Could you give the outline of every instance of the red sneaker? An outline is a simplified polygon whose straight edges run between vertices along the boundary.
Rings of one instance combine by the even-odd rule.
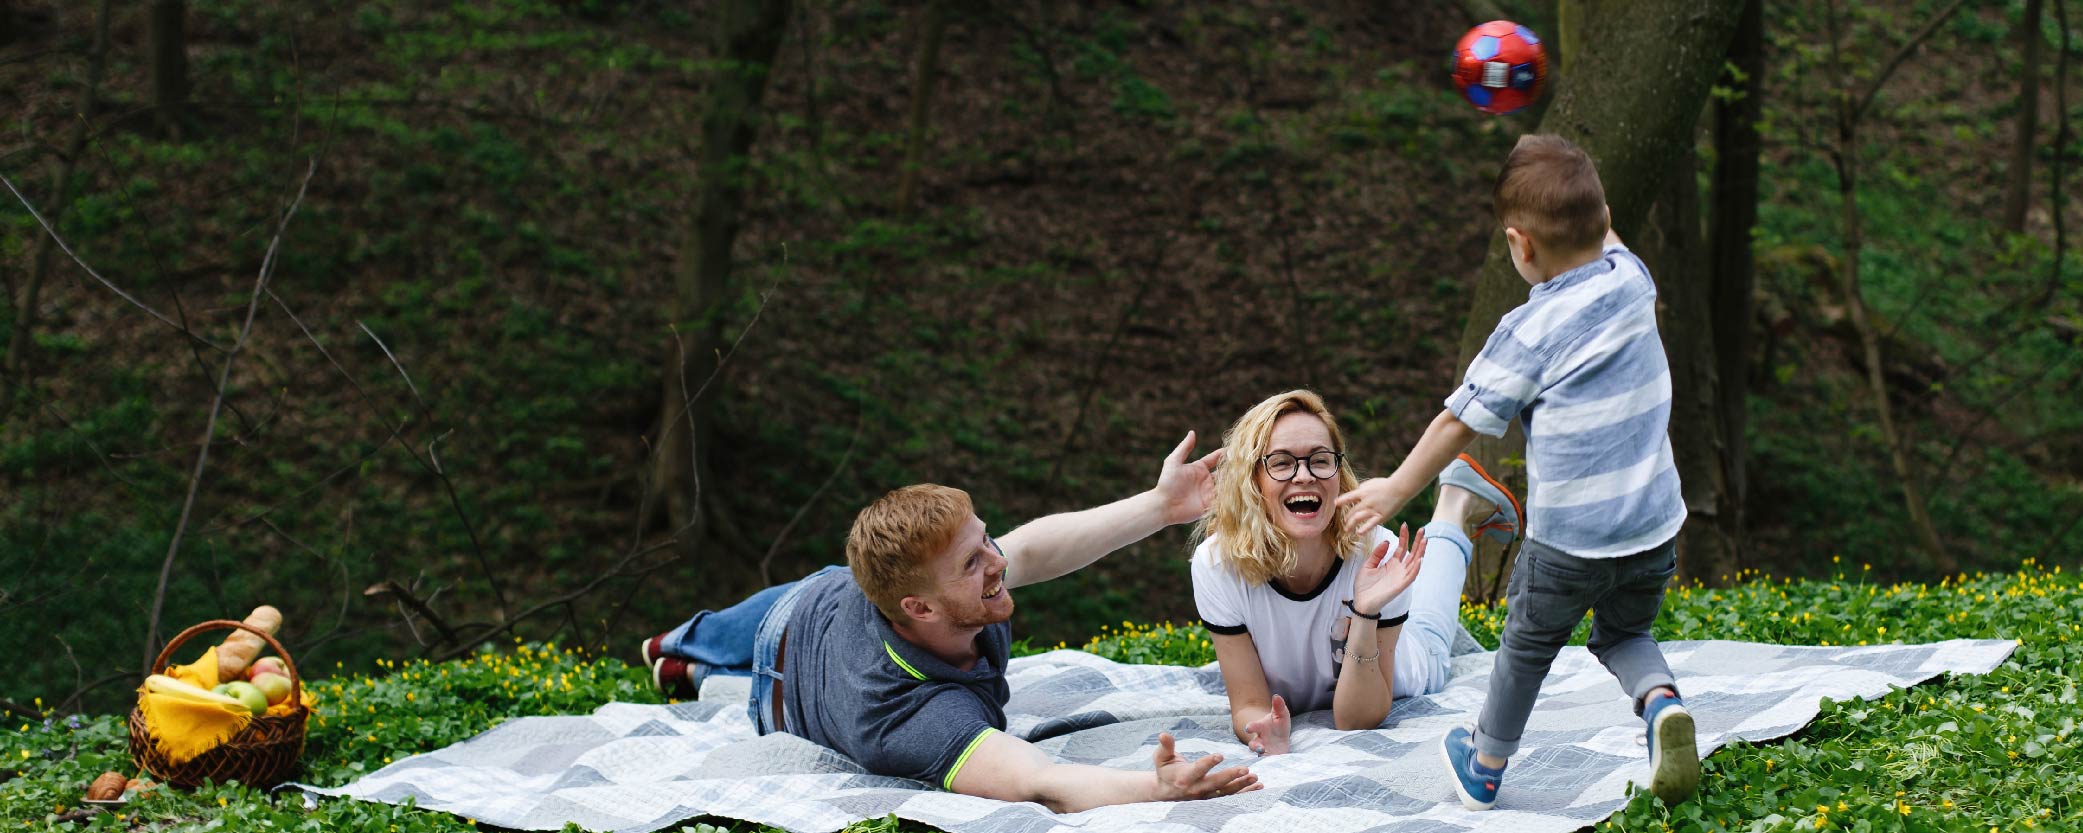
[[[684,700],[698,699],[699,691],[696,679],[697,664],[672,657],[661,657],[651,665],[654,684],[660,692],[669,698]]]
[[[655,664],[661,657],[665,656],[663,648],[664,641],[670,632],[656,635],[643,641],[640,650],[640,654],[645,665],[649,666]]]

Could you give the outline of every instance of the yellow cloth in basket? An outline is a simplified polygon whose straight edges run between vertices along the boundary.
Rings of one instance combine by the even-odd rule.
[[[151,675],[139,690],[139,711],[159,750],[174,764],[184,763],[222,744],[248,725],[253,716],[242,703],[209,690],[219,683],[216,649],[206,648],[194,663],[168,667],[163,675]],[[294,712],[294,706],[286,700],[268,707],[268,715],[286,716]],[[315,696],[308,690],[302,690],[301,702],[307,709],[315,704]]]
[[[248,725],[253,717],[248,709],[237,700],[209,691],[217,683],[216,652],[212,647],[195,664],[168,668],[166,673],[149,676],[139,690],[138,710],[159,752],[174,764],[184,763],[220,745]]]

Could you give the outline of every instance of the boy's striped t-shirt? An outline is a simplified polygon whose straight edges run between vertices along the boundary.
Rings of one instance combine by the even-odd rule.
[[[1527,438],[1528,491],[1525,536],[1580,558],[1620,557],[1647,550],[1675,537],[1687,517],[1667,429],[1672,399],[1670,369],[1656,326],[1656,289],[1642,261],[1617,243],[1604,249],[1600,258],[1533,287],[1527,303],[1505,315],[1467,371],[1463,384],[1445,402],[1447,409],[1477,433],[1502,437],[1514,416],[1523,420]]]

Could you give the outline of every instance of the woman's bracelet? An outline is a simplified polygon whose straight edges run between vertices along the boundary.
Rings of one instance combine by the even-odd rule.
[[[1351,599],[1343,600],[1343,605],[1347,607],[1352,614],[1357,617],[1373,621],[1381,621],[1382,615],[1379,611],[1372,615],[1359,612]]]
[[[1378,646],[1376,652],[1368,656],[1362,656],[1355,654],[1348,655],[1357,662],[1365,664],[1378,661],[1381,655],[1381,650]]]

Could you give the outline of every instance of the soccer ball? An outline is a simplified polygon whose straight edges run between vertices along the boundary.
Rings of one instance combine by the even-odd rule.
[[[1473,27],[1457,43],[1451,56],[1450,71],[1455,85],[1474,107],[1490,114],[1509,113],[1530,104],[1539,97],[1545,85],[1547,61],[1541,40],[1528,28],[1509,21],[1495,20]]]

